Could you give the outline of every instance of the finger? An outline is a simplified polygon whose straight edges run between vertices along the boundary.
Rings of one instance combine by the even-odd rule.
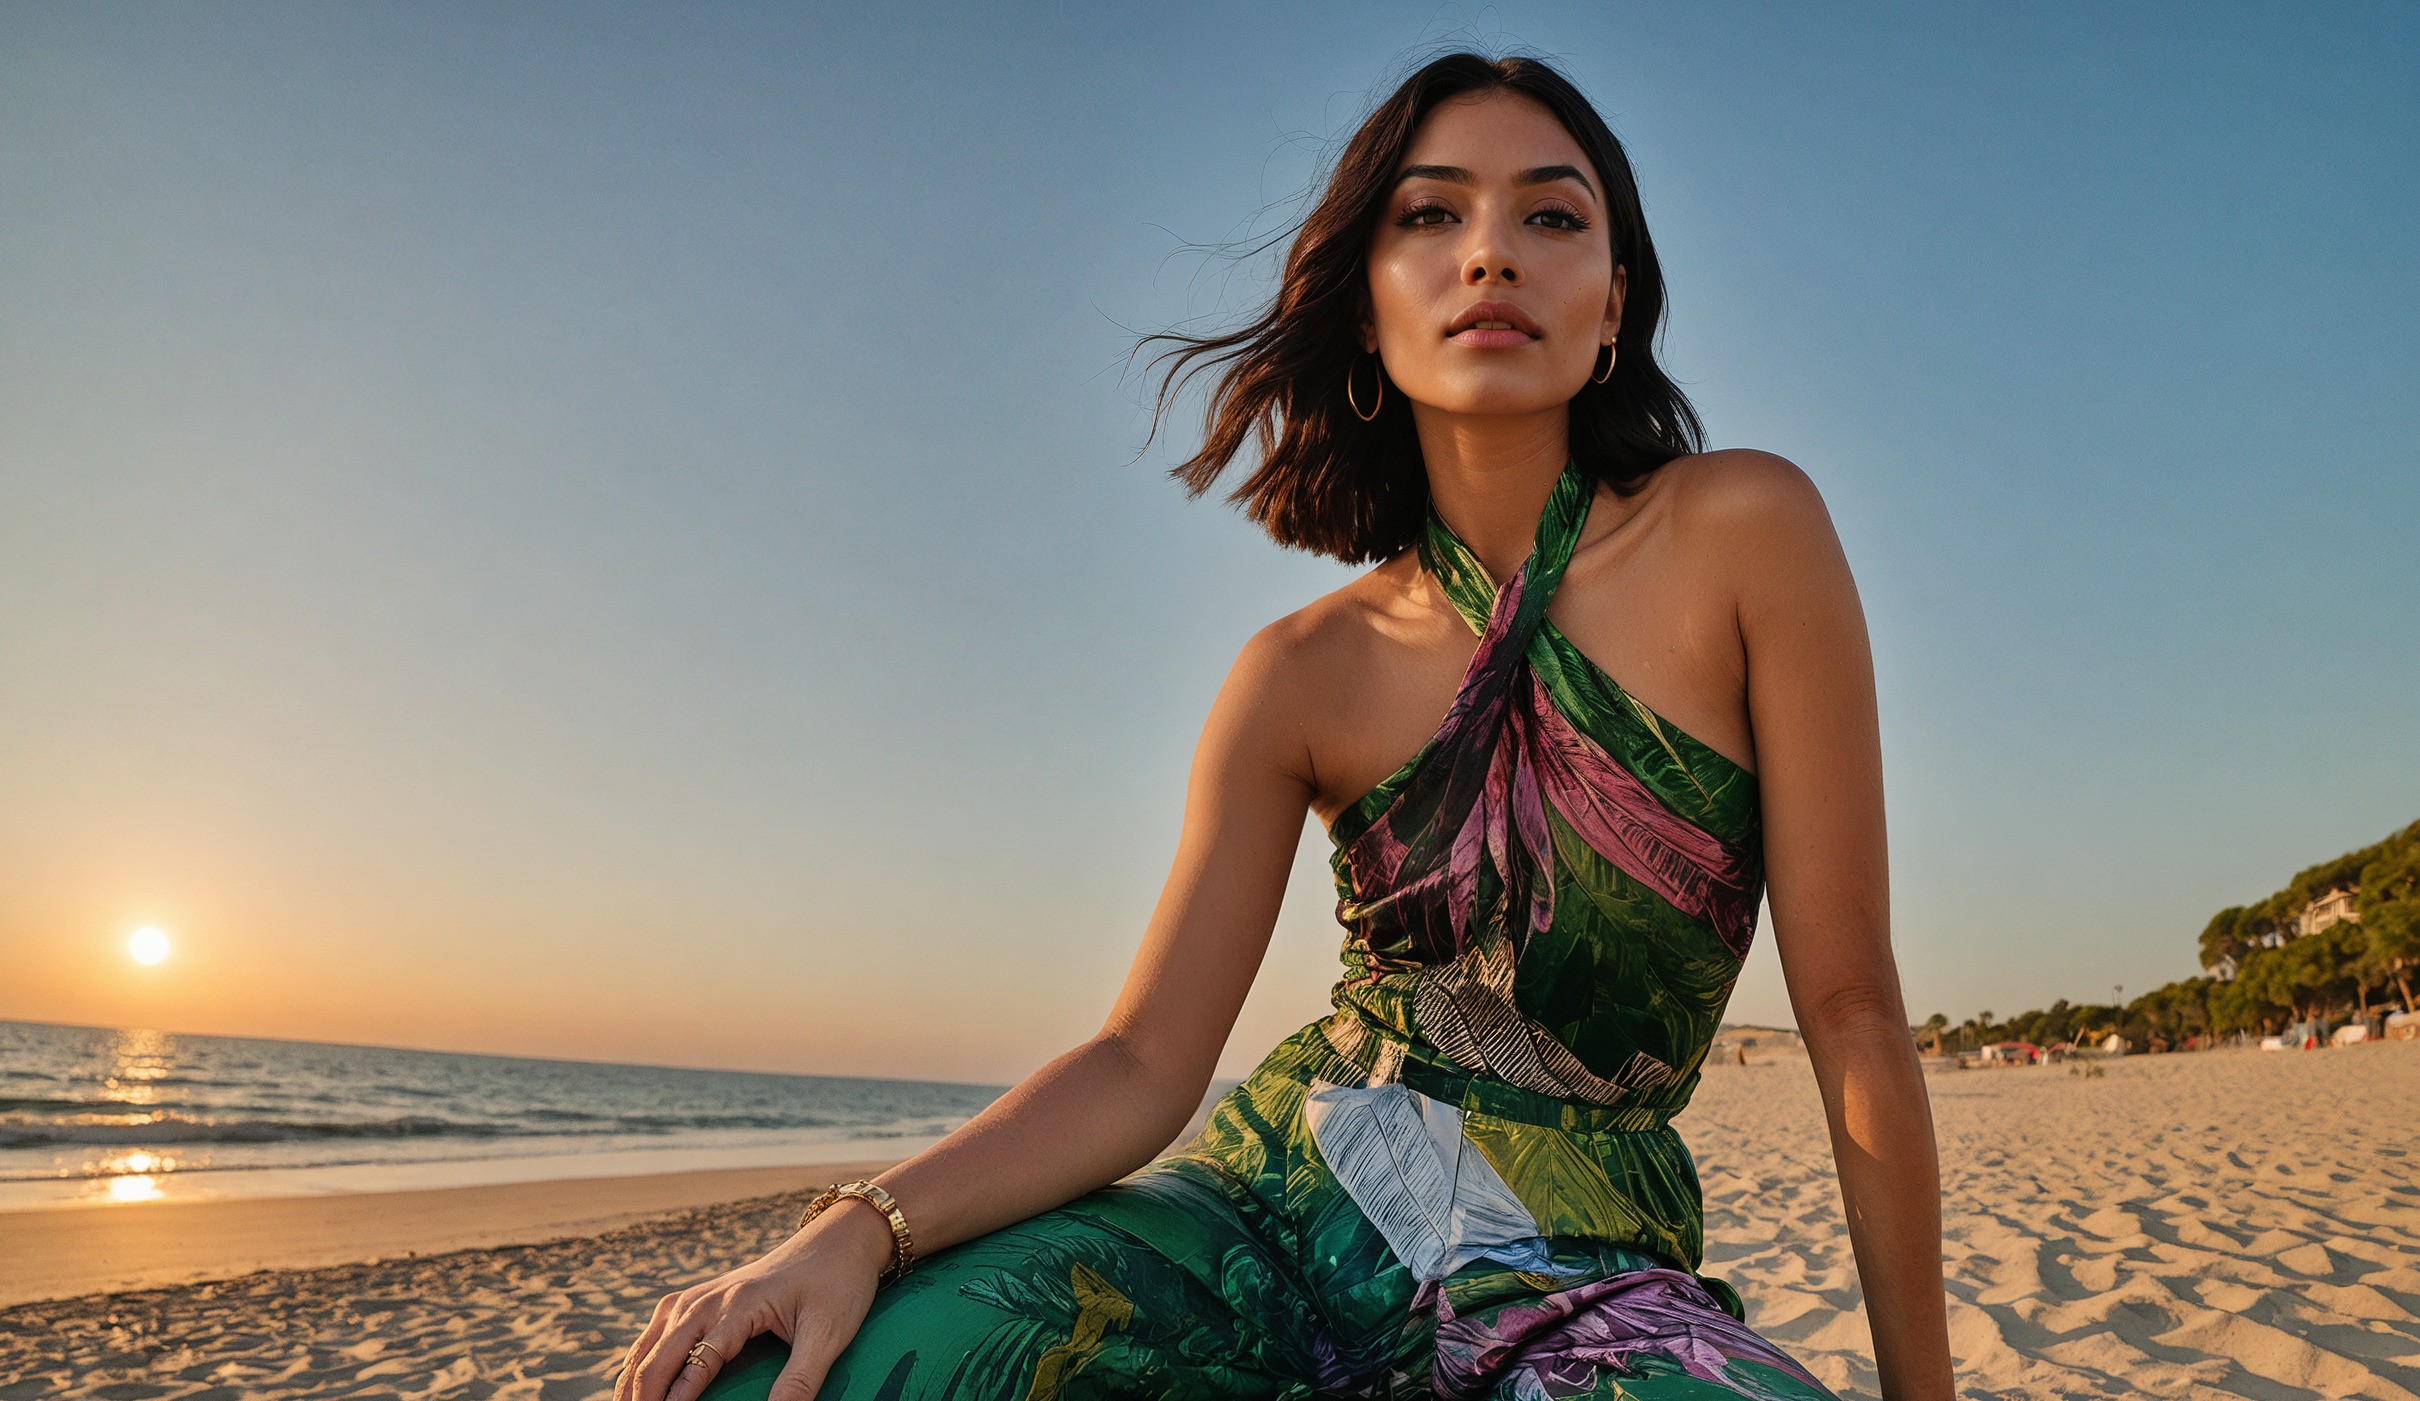
[[[614,1401],[638,1401],[638,1379],[647,1351],[647,1345],[635,1341],[622,1359],[615,1386]]]
[[[666,1401],[674,1384],[685,1367],[688,1350],[712,1320],[704,1309],[691,1306],[682,1308],[668,1323],[642,1361],[638,1375],[635,1401]]]
[[[656,1341],[662,1334],[679,1306],[681,1295],[677,1293],[661,1297],[631,1349],[631,1370],[635,1370],[653,1348]]]
[[[767,1401],[813,1401],[827,1379],[829,1370],[841,1349],[812,1318],[793,1319],[789,1329],[790,1349],[789,1358],[768,1391]]]
[[[671,1384],[666,1401],[693,1401],[753,1335],[738,1314],[726,1313],[713,1320],[701,1335],[705,1347],[694,1364],[687,1361],[688,1348],[684,1350],[683,1367]]]
[[[676,1293],[660,1298],[649,1321],[625,1358],[621,1377],[617,1380],[616,1401],[639,1401],[639,1379],[645,1362],[677,1309],[682,1296]]]

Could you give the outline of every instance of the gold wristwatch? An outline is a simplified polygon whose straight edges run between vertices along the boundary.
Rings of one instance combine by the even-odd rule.
[[[894,1199],[885,1189],[869,1180],[862,1179],[829,1186],[809,1202],[799,1220],[798,1228],[802,1229],[823,1211],[843,1197],[852,1196],[865,1200],[887,1216],[893,1236],[893,1254],[878,1278],[878,1283],[887,1283],[906,1273],[915,1260],[908,1226]]]

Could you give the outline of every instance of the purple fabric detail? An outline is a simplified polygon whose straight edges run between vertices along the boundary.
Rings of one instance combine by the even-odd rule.
[[[1734,957],[1746,957],[1754,933],[1756,880],[1749,857],[1672,811],[1631,771],[1563,716],[1524,659],[1534,627],[1513,631],[1530,573],[1526,562],[1499,594],[1452,706],[1432,741],[1435,751],[1379,816],[1344,849],[1355,888],[1351,904],[1340,902],[1339,918],[1362,938],[1368,975],[1449,961],[1469,947],[1483,851],[1504,883],[1516,947],[1552,923],[1556,892],[1547,810],[1550,805],[1594,851],[1685,913],[1708,923]],[[1397,830],[1399,817],[1420,824],[1407,838]],[[1399,960],[1378,951],[1389,947],[1405,951]]]
[[[1504,797],[1491,791],[1498,746],[1512,708],[1511,685],[1528,638],[1512,632],[1530,571],[1527,563],[1501,591],[1452,705],[1432,741],[1437,750],[1375,821],[1345,848],[1357,895],[1356,908],[1338,912],[1363,931],[1367,945],[1399,943],[1409,951],[1409,967],[1447,962],[1469,946],[1481,851],[1500,844]],[[1406,811],[1430,814],[1407,841],[1395,830],[1395,818]]]
[[[1753,878],[1745,855],[1671,811],[1632,772],[1576,727],[1554,706],[1544,687],[1530,684],[1530,718],[1523,745],[1557,811],[1594,850],[1685,913],[1708,922],[1736,958],[1747,956],[1754,928]]]
[[[1602,1368],[1629,1370],[1638,1354],[1652,1352],[1668,1356],[1692,1376],[1719,1385],[1737,1385],[1722,1370],[1729,1359],[1752,1359],[1800,1379],[1821,1395],[1832,1394],[1800,1364],[1731,1315],[1687,1271],[1661,1267],[1621,1271],[1570,1288],[1500,1305],[1482,1315],[1456,1316],[1436,1281],[1424,1285],[1411,1302],[1415,1312],[1432,1307],[1439,1319],[1435,1337],[1435,1392],[1440,1401],[1483,1401],[1525,1368],[1548,1396],[1578,1395],[1591,1390]]]
[[[1363,1378],[1355,1372],[1334,1335],[1322,1328],[1313,1339],[1311,1350],[1313,1382],[1317,1395],[1351,1395]]]

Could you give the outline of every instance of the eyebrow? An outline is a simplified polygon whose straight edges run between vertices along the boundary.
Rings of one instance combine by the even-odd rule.
[[[1514,183],[1519,186],[1538,185],[1562,179],[1575,180],[1595,198],[1597,193],[1583,172],[1570,164],[1552,164],[1519,171],[1514,174]],[[1433,164],[1418,164],[1406,167],[1396,178],[1397,185],[1412,179],[1427,178],[1465,185],[1476,184],[1476,177],[1469,169],[1457,166]]]

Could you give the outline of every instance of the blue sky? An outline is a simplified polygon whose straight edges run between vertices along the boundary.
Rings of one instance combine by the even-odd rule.
[[[1268,294],[1274,264],[1207,250],[1281,228],[1369,103],[1440,46],[1538,52],[1582,84],[1629,147],[1671,287],[1665,355],[1721,444],[1788,455],[1823,488],[1859,578],[1876,644],[1891,824],[1895,934],[1912,1013],[2010,1011],[2188,976],[2205,917],[2420,816],[2419,628],[2420,13],[2406,6],[1657,6],[449,7],[0,8],[0,1016],[691,1064],[1006,1081],[1093,1031],[1113,997],[1172,856],[1189,753],[1220,677],[1253,629],[1351,577],[1165,479],[1199,432],[1195,395],[1150,446],[1140,333],[1231,324]],[[1223,1074],[1325,1008],[1337,942],[1322,834],[1309,826],[1295,885]],[[1732,1015],[1788,1019],[1768,925]],[[120,949],[147,922],[177,938],[169,963],[138,970]]]

